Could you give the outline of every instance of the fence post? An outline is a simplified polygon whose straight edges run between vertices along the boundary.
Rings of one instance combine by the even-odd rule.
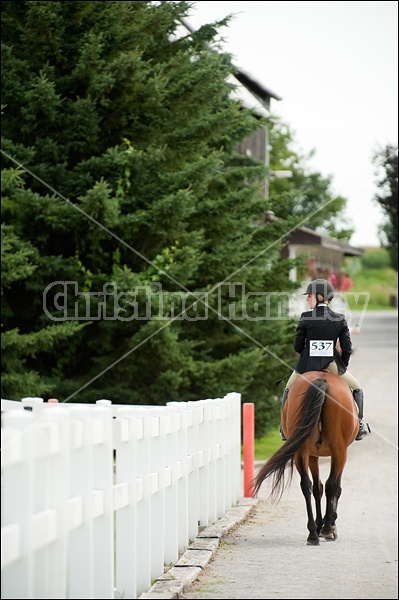
[[[252,482],[254,475],[254,403],[243,403],[243,447],[244,469],[244,497],[252,497],[253,486]]]
[[[114,445],[116,453],[116,484],[114,488],[114,500],[116,539],[115,555],[116,567],[116,597],[123,598],[138,598],[137,589],[138,542],[137,537],[137,506],[142,500],[139,494],[137,475],[137,439],[142,437],[143,420],[136,416],[132,406],[120,406],[115,409],[114,430]],[[141,573],[144,570],[141,562]],[[147,547],[145,544],[145,560]]]

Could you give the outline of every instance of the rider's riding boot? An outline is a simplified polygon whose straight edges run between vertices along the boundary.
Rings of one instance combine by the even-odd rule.
[[[288,395],[289,389],[285,388],[283,392],[281,403],[281,412],[283,408]],[[280,427],[280,432],[282,440],[285,441],[287,440],[282,429],[281,424]]]
[[[363,420],[363,414],[364,398],[362,389],[358,389],[353,391],[354,400],[358,408],[359,424],[359,429],[355,440],[359,441],[363,439],[364,435],[371,433],[371,430],[367,422]]]

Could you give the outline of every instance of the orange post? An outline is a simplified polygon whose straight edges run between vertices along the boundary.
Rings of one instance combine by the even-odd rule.
[[[244,497],[252,497],[253,486],[252,483],[254,476],[254,403],[243,403],[243,451],[244,473]]]
[[[48,403],[59,403],[59,400],[55,398],[49,398],[48,401]]]

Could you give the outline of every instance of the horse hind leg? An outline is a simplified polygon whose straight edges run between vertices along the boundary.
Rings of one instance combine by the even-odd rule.
[[[307,512],[308,517],[307,526],[309,533],[307,540],[307,545],[319,545],[320,542],[316,523],[314,519],[312,507],[312,482],[302,461],[296,466],[300,474],[300,483],[301,489],[305,499]]]
[[[321,501],[323,494],[323,486],[320,479],[319,472],[319,457],[309,457],[309,467],[312,475],[313,483],[313,494],[315,501],[316,515],[316,519],[317,533],[319,534],[322,528],[323,524],[323,519],[321,507]]]
[[[332,471],[325,485],[326,499],[327,499],[326,512],[323,522],[323,526],[320,532],[320,536],[327,540],[336,540],[338,536],[336,525],[338,500],[339,500],[342,490],[340,483],[341,483],[341,474],[336,477]]]

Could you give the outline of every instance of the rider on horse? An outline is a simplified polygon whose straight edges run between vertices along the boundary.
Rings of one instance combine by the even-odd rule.
[[[295,350],[300,356],[295,368],[288,381],[284,390],[282,400],[282,407],[286,400],[293,381],[308,371],[319,371],[326,370],[333,374],[341,376],[347,383],[352,391],[355,402],[358,408],[359,428],[356,440],[361,440],[365,434],[370,433],[370,427],[363,419],[363,410],[364,398],[360,383],[355,378],[347,369],[352,349],[350,332],[344,315],[331,310],[329,306],[334,297],[334,289],[331,283],[324,279],[317,279],[309,283],[305,293],[310,310],[302,313],[297,328],[294,343]],[[282,439],[286,439],[280,427]],[[339,340],[340,351],[336,348]]]

